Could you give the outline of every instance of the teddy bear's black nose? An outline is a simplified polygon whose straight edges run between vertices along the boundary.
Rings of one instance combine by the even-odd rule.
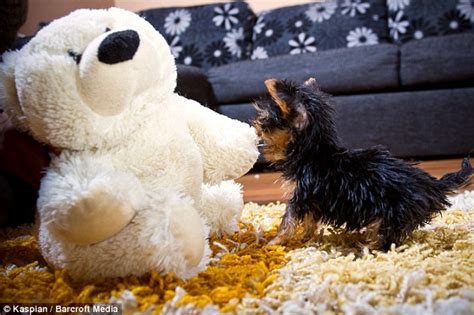
[[[98,49],[98,60],[104,63],[109,64],[115,64],[132,59],[137,50],[139,46],[140,40],[139,36],[137,32],[133,30],[125,30],[121,31],[115,32],[109,35],[103,40]]]

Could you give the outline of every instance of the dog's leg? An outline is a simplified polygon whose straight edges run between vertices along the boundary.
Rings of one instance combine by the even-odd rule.
[[[304,232],[301,238],[301,242],[305,243],[313,238],[318,229],[318,222],[320,222],[316,219],[312,213],[308,213],[305,217],[303,222]]]
[[[380,248],[382,244],[382,237],[380,234],[380,229],[382,221],[380,220],[376,220],[368,225],[364,234],[365,242],[360,244],[361,247],[366,247],[370,250],[374,250]]]
[[[290,203],[287,207],[281,223],[278,230],[277,236],[270,241],[268,245],[273,245],[282,244],[286,243],[295,233],[297,224],[296,215],[294,210],[294,206]]]

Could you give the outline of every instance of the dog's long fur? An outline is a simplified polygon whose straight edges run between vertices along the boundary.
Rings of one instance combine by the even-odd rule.
[[[379,147],[362,150],[349,150],[339,145],[333,118],[334,109],[330,103],[328,95],[322,92],[314,79],[310,79],[300,86],[288,81],[269,80],[264,81],[271,97],[258,100],[255,105],[258,115],[254,125],[265,143],[264,156],[283,172],[283,178],[293,184],[294,188],[276,238],[271,243],[284,242],[294,234],[296,225],[304,221],[304,241],[313,236],[319,221],[337,227],[345,226],[347,231],[357,231],[365,228],[370,231],[367,245],[371,248],[388,250],[392,243],[400,244],[415,229],[429,222],[433,216],[449,206],[447,195],[468,182],[472,173],[472,167],[468,158],[464,159],[461,170],[455,173],[448,173],[438,180],[414,165],[392,157],[389,152]]]

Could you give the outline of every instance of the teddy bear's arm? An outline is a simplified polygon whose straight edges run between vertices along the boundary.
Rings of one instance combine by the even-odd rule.
[[[257,160],[259,153],[257,147],[258,138],[254,128],[246,124],[217,113],[210,109],[203,106],[196,102],[177,95],[177,101],[180,106],[180,112],[183,112],[188,123],[190,131],[200,150],[202,156],[204,167],[204,180],[208,183],[217,183],[223,180],[238,178],[247,172]]]
[[[54,159],[44,178],[42,179],[38,202],[38,209],[41,224],[45,224],[52,234],[64,241],[76,244],[84,245],[96,243],[109,238],[124,228],[133,218],[137,209],[145,199],[139,180],[131,173],[117,171],[112,168],[111,161],[105,158],[83,155],[70,155],[66,153]]]

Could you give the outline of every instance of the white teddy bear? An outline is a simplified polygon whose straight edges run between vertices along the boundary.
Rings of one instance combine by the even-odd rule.
[[[114,8],[106,10],[78,10],[47,25],[21,50],[4,54],[0,78],[2,104],[19,128],[32,134],[36,139],[61,151],[60,155],[54,157],[42,181],[37,205],[39,221],[38,241],[43,256],[53,267],[66,269],[75,280],[143,274],[149,271],[174,272],[181,278],[191,277],[206,267],[210,251],[207,239],[210,233],[231,233],[235,231],[243,204],[241,187],[232,180],[246,173],[256,161],[258,155],[256,131],[248,125],[228,118],[174,93],[177,75],[174,59],[165,40],[148,22],[131,12]]]

